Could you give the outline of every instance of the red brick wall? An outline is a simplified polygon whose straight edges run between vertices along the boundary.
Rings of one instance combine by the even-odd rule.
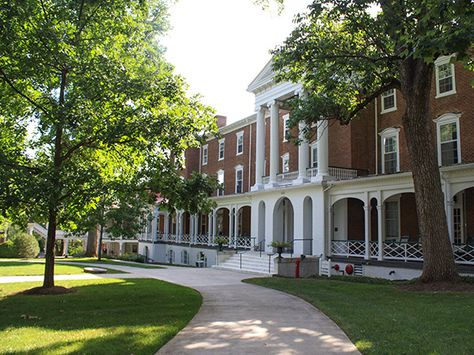
[[[418,226],[417,209],[416,211],[415,197],[414,193],[405,193],[401,195],[400,202],[400,236],[408,236],[410,237],[409,241],[414,241],[418,240],[419,233]]]
[[[348,239],[353,240],[364,240],[365,238],[364,213],[363,202],[357,199],[349,198],[347,204],[348,211],[347,212],[347,216],[348,220],[347,223]]]
[[[351,125],[341,125],[338,121],[331,120],[329,123],[329,166],[335,167],[350,168],[352,167],[351,160]]]

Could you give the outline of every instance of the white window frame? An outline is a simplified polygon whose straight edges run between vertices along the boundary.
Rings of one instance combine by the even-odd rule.
[[[208,144],[202,146],[202,165],[207,165],[208,163]]]
[[[388,138],[395,137],[396,141],[396,155],[397,163],[396,172],[400,172],[400,154],[399,147],[400,149],[399,138],[399,134],[400,128],[391,127],[386,129],[379,133],[381,137],[381,166],[382,174],[385,174],[385,140]]]
[[[220,188],[217,189],[217,196],[224,196],[225,194],[225,173],[223,169],[221,169],[217,171],[217,178],[218,182],[222,185],[222,189]],[[219,177],[222,176],[222,179]],[[222,180],[222,183],[221,181]]]
[[[241,131],[236,133],[236,155],[239,155],[243,154],[244,146],[244,131]],[[241,144],[239,144],[239,140],[241,140]],[[239,146],[241,149],[241,151],[239,151]]]
[[[451,113],[447,113],[440,116],[434,120],[437,126],[437,144],[438,162],[439,166],[442,166],[441,143],[441,126],[448,124],[454,123],[456,124],[457,140],[457,145],[458,159],[457,164],[461,163],[461,145],[460,128],[460,124],[459,119],[461,116],[460,112],[459,114]]]
[[[281,156],[281,160],[282,164],[281,172],[284,174],[290,172],[290,158],[289,153],[285,153],[285,154]],[[286,172],[284,169],[285,165],[285,161],[287,161],[288,165],[288,169]]]
[[[243,189],[244,185],[243,184],[244,177],[243,170],[243,166],[241,165],[239,165],[235,167],[235,193],[238,194],[243,193]],[[241,174],[241,190],[239,193],[237,189],[239,180],[237,179],[238,175],[238,172],[242,173]]]
[[[218,141],[218,161],[220,161],[224,160],[225,156],[225,138],[223,138]],[[222,146],[222,158],[221,155],[221,144]]]
[[[391,89],[381,94],[381,114],[382,114],[395,111],[397,110],[397,100],[396,89]],[[389,108],[385,108],[385,100],[383,100],[387,97],[388,97],[393,95],[386,95],[387,92],[391,90],[393,90],[394,106]]]
[[[310,168],[312,168],[313,169],[318,167],[317,150],[318,147],[317,142],[314,142],[310,144]],[[316,149],[316,156],[314,156],[314,149]],[[316,163],[315,167],[314,164],[314,163]]]
[[[290,129],[288,125],[289,119],[290,119],[290,115],[289,114],[285,114],[283,117],[283,142],[287,142],[288,140],[287,138],[290,134]],[[286,133],[287,131],[288,133],[288,134]]]
[[[451,58],[455,55],[452,55],[448,56],[442,56],[440,57],[434,62],[435,66],[435,78],[436,94],[435,98],[439,98],[451,95],[456,94],[456,88],[455,71],[455,67],[453,63],[451,63]],[[452,76],[452,82],[453,86],[452,90],[441,93],[440,94],[439,82],[440,78],[439,77],[439,68],[441,65],[445,65],[446,64],[450,64],[451,68]]]

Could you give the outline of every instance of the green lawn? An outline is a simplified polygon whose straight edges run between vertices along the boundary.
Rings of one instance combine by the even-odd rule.
[[[155,269],[163,268],[163,266],[158,266],[153,264],[137,263],[133,262],[119,261],[111,260],[106,258],[102,258],[101,261],[98,261],[97,258],[89,258],[83,257],[85,258],[73,258],[63,259],[59,261],[76,262],[89,263],[104,264],[113,265],[126,266],[142,268],[157,268]]]
[[[245,280],[247,282],[283,291],[300,297],[311,303],[335,321],[346,333],[362,353],[367,354],[474,354],[474,293],[422,293],[402,291],[391,284],[371,284],[322,279],[308,279],[264,278]]]
[[[0,284],[0,332],[2,340],[0,344],[0,354],[153,354],[189,322],[198,310],[202,302],[202,296],[195,290],[153,279],[102,279],[98,280],[56,282],[58,285],[77,288],[77,292],[65,295],[39,296],[11,295],[14,293],[37,286],[39,283]]]
[[[44,263],[34,262],[6,261],[0,261],[0,276],[23,276],[44,275]],[[55,268],[55,274],[62,274],[66,275],[75,274],[80,274],[84,273],[83,268],[85,266],[73,265],[61,265],[56,263]],[[108,269],[108,273],[122,273],[124,272]]]

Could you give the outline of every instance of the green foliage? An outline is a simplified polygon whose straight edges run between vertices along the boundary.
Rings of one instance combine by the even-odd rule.
[[[139,255],[131,253],[126,253],[116,257],[116,259],[127,261],[143,263],[145,262],[145,258],[143,255]]]
[[[289,242],[285,241],[272,241],[271,246],[274,248],[287,248],[292,246],[293,245]]]
[[[6,242],[0,244],[0,258],[13,258],[17,257],[17,253],[15,244],[14,244],[13,240],[9,239],[5,241]]]
[[[335,118],[346,124],[385,90],[395,88],[401,90],[400,66],[409,59],[421,59],[430,66],[438,56],[456,54],[458,60],[469,60],[468,50],[472,45],[474,37],[474,11],[471,1],[447,1],[427,0],[407,1],[337,0],[331,1],[315,0],[312,4],[308,13],[297,16],[295,29],[282,46],[273,51],[274,57],[274,68],[279,74],[279,79],[303,83],[308,94],[307,99],[293,101],[292,125],[303,119],[309,123],[322,119]]]
[[[38,242],[34,236],[27,233],[19,233],[14,236],[13,241],[15,248],[16,253],[16,257],[23,258],[34,258],[38,255],[39,251],[39,247]]]
[[[84,256],[85,252],[82,240],[72,239],[69,242],[69,246],[68,255],[70,255],[76,257],[80,257]]]

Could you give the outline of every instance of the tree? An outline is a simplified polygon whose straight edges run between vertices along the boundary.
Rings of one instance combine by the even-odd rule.
[[[163,50],[158,43],[158,37],[166,28],[167,9],[165,0],[75,0],[49,1],[26,0],[22,1],[1,1],[0,13],[0,168],[5,174],[0,181],[0,210],[2,215],[13,212],[48,224],[45,274],[43,288],[54,287],[54,243],[57,226],[67,230],[74,229],[74,223],[95,208],[100,200],[103,186],[111,181],[139,181],[142,186],[150,179],[149,171],[157,173],[152,179],[159,182],[175,174],[179,163],[171,156],[181,154],[188,146],[198,145],[197,134],[216,129],[211,109],[200,104],[196,97],[188,98],[185,92],[186,87],[182,79],[172,73],[173,67],[163,59]]]
[[[470,0],[401,0],[397,1],[341,0],[328,1],[316,0],[309,7],[309,13],[296,17],[296,28],[281,47],[274,51],[274,68],[279,74],[279,79],[301,82],[309,96],[296,103],[298,108],[293,116],[293,124],[301,119],[309,123],[322,119],[335,119],[347,124],[382,93],[390,89],[398,89],[407,104],[402,118],[412,168],[420,232],[423,237],[424,266],[421,278],[423,282],[447,280],[452,281],[458,278],[449,239],[438,165],[436,157],[432,117],[430,110],[430,93],[435,59],[440,56],[456,54],[456,60],[469,61],[469,51],[473,43],[474,29],[474,8]]]

